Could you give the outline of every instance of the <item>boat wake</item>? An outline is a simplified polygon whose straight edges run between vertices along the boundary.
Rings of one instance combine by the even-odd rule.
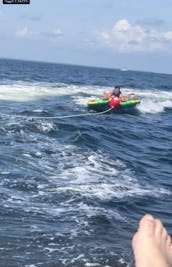
[[[89,100],[101,98],[104,93],[105,92],[112,89],[109,87],[97,86],[93,86],[79,85],[81,86],[74,85],[70,85],[62,83],[35,83],[17,82],[10,85],[0,85],[0,101],[17,102],[36,102],[42,100],[48,100],[55,99],[57,100],[61,97],[71,97],[71,106],[72,102],[76,105],[75,108],[84,106],[85,108]],[[142,113],[149,113],[153,114],[157,113],[164,112],[166,108],[172,108],[172,92],[167,91],[151,90],[144,90],[123,88],[123,94],[125,95],[132,91],[134,92],[137,98],[141,99],[141,104],[136,108]]]

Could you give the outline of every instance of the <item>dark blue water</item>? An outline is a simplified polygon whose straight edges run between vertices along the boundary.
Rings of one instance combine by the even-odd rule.
[[[171,177],[172,155],[172,75],[104,69],[42,63],[6,60],[0,60],[0,221],[0,266],[6,267],[25,266],[30,267],[43,266],[108,267],[133,266],[133,258],[131,250],[131,239],[137,227],[138,221],[143,214],[150,213],[162,220],[172,234],[172,181]],[[122,86],[123,94],[133,91],[142,101],[135,114],[113,114],[63,119],[32,119],[31,116],[54,116],[86,113],[86,101],[101,97],[105,91],[109,90],[115,83]]]

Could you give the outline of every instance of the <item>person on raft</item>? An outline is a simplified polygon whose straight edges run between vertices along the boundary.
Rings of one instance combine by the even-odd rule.
[[[113,97],[116,99],[118,99],[122,101],[126,101],[130,99],[132,95],[135,95],[132,93],[128,94],[128,96],[126,97],[123,96],[121,92],[120,86],[115,86],[113,90],[109,92],[105,93],[105,94],[103,98],[103,100],[108,100],[112,98]]]

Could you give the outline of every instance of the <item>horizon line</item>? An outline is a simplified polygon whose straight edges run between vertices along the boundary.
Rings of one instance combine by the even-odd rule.
[[[21,61],[32,62],[39,63],[54,64],[61,65],[76,66],[81,67],[94,68],[105,69],[114,70],[118,70],[122,72],[132,71],[135,72],[140,72],[156,74],[168,75],[172,75],[172,73],[158,72],[153,71],[139,70],[124,68],[111,67],[103,66],[84,65],[72,63],[63,62],[49,61],[30,59],[16,58],[0,57],[0,60],[12,60]]]

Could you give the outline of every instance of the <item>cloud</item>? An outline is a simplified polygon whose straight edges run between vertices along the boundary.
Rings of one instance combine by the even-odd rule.
[[[43,36],[48,37],[52,39],[56,39],[62,37],[63,35],[63,31],[62,33],[61,29],[57,28],[51,31],[42,33]]]
[[[32,37],[33,36],[33,32],[30,30],[29,29],[29,28],[25,26],[24,28],[20,29],[16,32],[16,37],[24,39],[28,39]]]
[[[48,40],[55,41],[55,43],[58,39],[63,37],[63,32],[58,28],[56,28],[53,30],[45,32],[35,31],[30,30],[27,26],[24,27],[16,31],[15,36],[20,39],[40,40]]]
[[[172,31],[162,32],[164,31],[158,31],[157,29],[153,28],[149,29],[138,24],[136,24],[132,25],[128,20],[124,19],[123,19],[116,22],[112,29],[103,31],[99,33],[101,40],[115,51],[121,53],[145,52],[152,52],[166,50],[170,50],[172,46]]]

